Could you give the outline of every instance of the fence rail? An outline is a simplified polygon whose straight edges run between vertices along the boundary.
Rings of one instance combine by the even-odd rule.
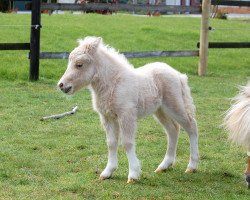
[[[199,51],[145,51],[141,52],[121,52],[121,54],[123,54],[128,58],[137,58],[156,57],[186,57],[199,56]],[[67,59],[69,55],[69,52],[41,52],[40,55],[40,59]]]
[[[233,1],[229,0],[231,1],[225,0],[211,0],[211,5],[217,5],[232,6],[241,6],[250,7],[250,1]]]
[[[177,6],[157,5],[153,5],[123,4],[98,3],[77,4],[56,3],[52,3],[48,4],[42,4],[41,6],[41,10],[64,10],[83,11],[87,11],[104,10],[108,10],[113,12],[118,11],[130,11],[134,12],[143,11],[149,12],[157,11],[163,14],[169,12],[186,12],[197,13],[201,13],[201,10],[200,6]]]
[[[250,48],[250,42],[209,42],[208,44],[208,48]],[[197,48],[200,48],[200,44],[198,41],[197,46]]]
[[[30,50],[30,43],[0,43],[0,50]]]

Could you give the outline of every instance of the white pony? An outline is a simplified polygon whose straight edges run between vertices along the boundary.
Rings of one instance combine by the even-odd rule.
[[[238,95],[234,98],[234,102],[230,109],[228,110],[224,119],[224,124],[226,129],[229,133],[229,138],[232,142],[247,148],[248,162],[247,167],[245,173],[248,186],[250,189],[250,81],[245,87],[241,87],[241,89]]]
[[[157,62],[149,64],[137,69],[130,65],[125,57],[103,43],[101,38],[97,37],[87,37],[79,41],[79,46],[72,51],[69,56],[68,66],[64,74],[58,83],[58,87],[66,94],[72,94],[83,87],[88,86],[91,92],[93,105],[94,109],[99,113],[102,125],[106,131],[108,150],[108,162],[106,167],[99,177],[103,180],[109,178],[118,166],[117,154],[118,142],[120,137],[127,155],[129,166],[128,183],[138,180],[141,172],[140,163],[136,155],[135,141],[136,133],[137,119],[150,114],[154,115],[166,130],[168,138],[168,148],[165,157],[155,172],[161,172],[166,170],[174,163],[176,155],[176,149],[180,124],[187,132],[190,139],[190,159],[187,167],[186,172],[194,172],[197,168],[199,158],[198,149],[198,134],[195,116],[195,109],[187,81],[187,76],[180,73],[166,64]]]

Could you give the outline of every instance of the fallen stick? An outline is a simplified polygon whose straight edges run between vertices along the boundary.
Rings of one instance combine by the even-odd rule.
[[[70,111],[60,114],[53,115],[49,116],[42,117],[41,120],[42,121],[49,119],[59,119],[68,115],[72,115],[75,114],[78,108],[78,106],[74,106],[76,107],[72,107],[74,108]]]

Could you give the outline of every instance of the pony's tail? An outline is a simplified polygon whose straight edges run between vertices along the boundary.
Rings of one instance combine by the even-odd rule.
[[[230,140],[234,143],[247,147],[250,145],[250,81],[245,87],[241,87],[240,90],[239,94],[234,98],[233,99],[233,103],[230,108],[226,113],[224,120],[224,124],[223,124],[225,128],[229,133],[229,140]]]
[[[181,86],[182,92],[182,96],[184,101],[185,109],[187,113],[189,118],[195,118],[195,107],[193,101],[193,99],[191,95],[190,87],[188,85],[188,78],[185,74],[181,74],[180,77]]]

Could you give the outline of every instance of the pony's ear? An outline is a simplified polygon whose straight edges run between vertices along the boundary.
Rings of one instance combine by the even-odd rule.
[[[85,41],[82,39],[77,39],[77,42],[80,47],[83,43]]]
[[[100,37],[96,37],[98,38],[95,38],[92,44],[94,46],[95,46],[96,49],[102,41],[102,38]]]
[[[78,40],[79,45],[83,47],[85,53],[87,53],[91,54],[95,52],[99,45],[102,41],[102,38],[100,37],[87,37],[83,40]]]
[[[102,38],[100,37],[96,37],[98,38],[93,38],[93,39],[87,47],[86,45],[86,52],[90,53],[90,54],[95,52],[99,45],[102,41]]]

